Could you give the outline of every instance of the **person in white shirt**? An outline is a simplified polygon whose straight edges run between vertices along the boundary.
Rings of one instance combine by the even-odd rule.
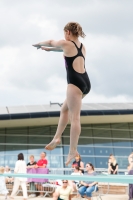
[[[6,185],[6,181],[4,176],[0,176],[0,194],[5,195],[5,199],[7,199],[8,189],[7,191]],[[3,174],[4,172],[4,167],[2,166],[0,166],[0,174]]]
[[[7,166],[6,165],[4,172],[4,174],[10,174],[11,172],[10,168]],[[12,183],[13,182],[13,178],[8,176],[7,178],[6,176],[6,183]]]
[[[76,186],[79,182],[79,180],[75,180],[73,181],[69,180],[68,182],[69,186],[70,186],[74,189],[72,190],[75,191],[77,190]],[[73,175],[83,175],[81,172],[79,167],[77,166],[74,167],[74,172],[70,174]]]
[[[26,184],[27,178],[24,178],[16,177],[14,181],[14,185],[13,190],[10,197],[12,199],[14,199],[14,197],[16,194],[18,190],[20,185],[21,185],[23,193],[23,199],[26,200],[27,198],[27,189]],[[19,155],[18,153],[18,160],[16,162],[15,166],[14,173],[19,173],[23,174],[21,173],[25,174],[27,173],[27,169],[26,164],[24,160],[24,156],[21,152]]]

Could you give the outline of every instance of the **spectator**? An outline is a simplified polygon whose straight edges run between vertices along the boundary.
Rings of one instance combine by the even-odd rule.
[[[68,183],[70,187],[71,186],[73,189],[73,191],[76,191],[76,185],[80,182],[78,180],[70,181],[69,179]],[[79,171],[79,167],[77,165],[74,169],[74,172],[70,175],[84,175]]]
[[[35,185],[34,182],[30,182],[29,184],[30,188],[29,186],[31,193],[29,196],[29,197],[33,197],[32,198],[36,196],[35,191],[36,187],[35,189]],[[35,168],[36,164],[36,161],[34,161],[34,156],[32,155],[29,157],[30,161],[31,162],[27,163],[27,168]]]
[[[112,154],[110,154],[109,159],[111,156],[115,156]]]
[[[130,168],[130,164],[128,164],[127,169],[128,173],[131,169]]]
[[[62,186],[58,187],[53,195],[53,200],[58,200],[56,199],[61,200],[71,200],[71,197],[72,189],[69,185],[68,187],[68,181],[66,180],[62,180]]]
[[[47,159],[46,158],[46,154],[47,153],[43,152],[40,154],[40,159],[37,163],[35,167],[38,168],[46,168],[48,163]],[[36,186],[38,191],[43,191],[43,187],[42,184],[44,183],[37,183],[37,185]],[[43,192],[40,192],[40,195],[37,197],[43,197]]]
[[[7,184],[8,183],[13,183],[13,178],[9,176],[5,178]],[[4,174],[10,174],[11,172],[9,167],[7,165],[5,168]]]
[[[83,175],[82,172],[82,170],[77,166],[74,167],[74,173],[73,171],[71,175]]]
[[[76,165],[77,166],[82,170],[82,173],[84,173],[84,164],[81,160],[81,156],[79,155],[75,157],[75,161],[73,162],[72,167],[73,169]]]
[[[10,197],[12,199],[14,199],[14,197],[16,194],[20,185],[21,185],[23,193],[23,199],[26,200],[27,198],[27,189],[26,184],[27,178],[24,178],[16,177],[14,181],[14,185],[13,190]],[[26,164],[24,160],[24,156],[21,152],[19,155],[18,153],[18,160],[16,162],[15,166],[14,173],[17,173],[26,174]]]
[[[5,173],[11,173],[10,168],[7,166],[6,165],[4,172]]]
[[[58,179],[56,180],[49,180],[49,183],[53,185],[53,184],[57,186],[56,187],[62,186],[62,180]]]
[[[87,196],[87,199],[90,200],[91,200],[92,192],[96,190],[98,190],[97,183],[98,182],[85,181],[81,181],[81,185],[83,186],[80,186],[79,190],[78,188],[78,191],[82,197]],[[86,168],[87,174],[84,175],[87,176],[88,176],[88,180],[89,180],[89,176],[96,176],[96,171],[95,173],[94,167],[91,163],[87,163],[89,164],[86,164]]]
[[[108,174],[110,174],[110,168],[111,162],[111,158],[109,156],[108,163]]]
[[[128,174],[131,169],[129,168],[131,168],[130,164],[128,164],[127,168],[127,172],[126,170],[125,175],[129,175]]]
[[[6,185],[6,181],[4,176],[0,176],[0,194],[5,195],[5,199],[7,199],[8,189],[7,191]],[[1,166],[0,169],[0,174],[3,174],[5,169],[3,169],[5,168]]]
[[[42,152],[40,155],[40,160],[37,162],[36,167],[36,168],[40,167],[38,168],[46,168],[48,163],[47,159],[46,158],[46,152]]]
[[[128,157],[128,161],[129,163],[127,167],[127,172],[125,172],[125,175],[129,173],[130,170],[133,170],[133,151]]]
[[[133,169],[133,151],[128,157],[128,161],[130,165],[130,170]]]
[[[133,184],[129,184],[129,188],[128,186],[129,192],[129,200],[133,199]],[[129,168],[130,166],[128,173],[128,175],[133,175],[133,168],[132,170],[130,165]]]
[[[112,156],[114,155],[110,156],[111,161],[109,169],[109,173],[112,174],[117,174],[118,172],[118,164],[114,156]]]
[[[31,162],[27,163],[27,168],[34,168],[35,167],[37,163],[34,159],[34,155],[30,155],[29,159],[30,161]]]

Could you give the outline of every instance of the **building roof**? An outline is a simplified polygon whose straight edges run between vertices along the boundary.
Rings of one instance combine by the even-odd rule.
[[[57,125],[58,123],[60,114],[61,106],[60,104],[51,103],[48,105],[36,105],[18,106],[0,107],[0,128],[22,127],[39,126]],[[133,123],[133,103],[85,103],[87,104],[82,104],[81,115],[81,124],[93,124],[114,123]]]
[[[20,119],[32,118],[36,118],[55,117],[59,117],[60,113],[61,106],[57,103],[50,103],[50,105],[36,105],[18,106],[0,107],[0,120]],[[84,103],[86,104],[82,104],[81,115],[82,116],[107,115],[128,115],[133,114],[133,103]]]

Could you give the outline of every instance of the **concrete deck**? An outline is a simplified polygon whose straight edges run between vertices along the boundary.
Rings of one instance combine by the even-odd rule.
[[[107,196],[103,196],[102,199],[103,200],[113,200],[111,199],[116,200],[128,200],[128,196],[126,195],[105,195]],[[34,200],[52,200],[52,198],[46,198],[48,197],[41,198],[35,197],[37,198],[29,198],[27,199]],[[22,196],[18,196],[17,198],[17,196],[13,199],[16,200],[22,200],[23,199]],[[4,196],[0,196],[0,200],[4,200],[6,198]],[[92,200],[97,200],[97,198],[95,197],[93,197]],[[73,200],[78,200],[75,198],[73,198]],[[84,197],[82,200],[86,200]],[[9,195],[8,198],[9,200]]]

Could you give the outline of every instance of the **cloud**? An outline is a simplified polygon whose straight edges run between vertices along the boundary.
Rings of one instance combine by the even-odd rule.
[[[113,94],[113,96],[118,95],[126,95],[133,96],[132,90],[131,89],[131,85],[133,85],[133,81],[132,77],[133,71],[132,65],[133,61],[133,40],[129,40],[114,36],[106,36],[98,35],[100,36],[94,35],[89,35],[87,42],[85,42],[89,44],[88,51],[87,61],[88,65],[88,71],[92,80],[92,87],[95,92],[99,94],[104,94],[111,97]]]
[[[1,26],[0,37],[0,53],[1,57],[0,62],[0,67],[1,71],[0,76],[1,105],[40,104],[44,104],[53,100],[61,102],[66,98],[66,74],[63,57],[62,53],[50,53],[34,49],[31,44],[50,39],[63,39],[63,26],[69,21],[78,21],[83,27],[83,29],[87,36],[84,40],[80,40],[85,44],[87,51],[86,64],[86,68],[91,81],[92,87],[90,94],[86,96],[83,102],[125,102],[130,101],[133,97],[132,88],[133,82],[132,78],[133,70],[132,66],[133,60],[133,29],[132,22],[133,14],[132,10],[133,4],[131,0],[126,1],[122,0],[117,1],[113,0],[103,1],[105,0],[86,0],[82,2],[74,0],[72,1],[69,0],[65,2],[60,0],[55,1],[57,2],[43,0],[35,1],[37,0],[21,1],[15,0],[11,1],[3,0],[0,3],[0,22]]]

